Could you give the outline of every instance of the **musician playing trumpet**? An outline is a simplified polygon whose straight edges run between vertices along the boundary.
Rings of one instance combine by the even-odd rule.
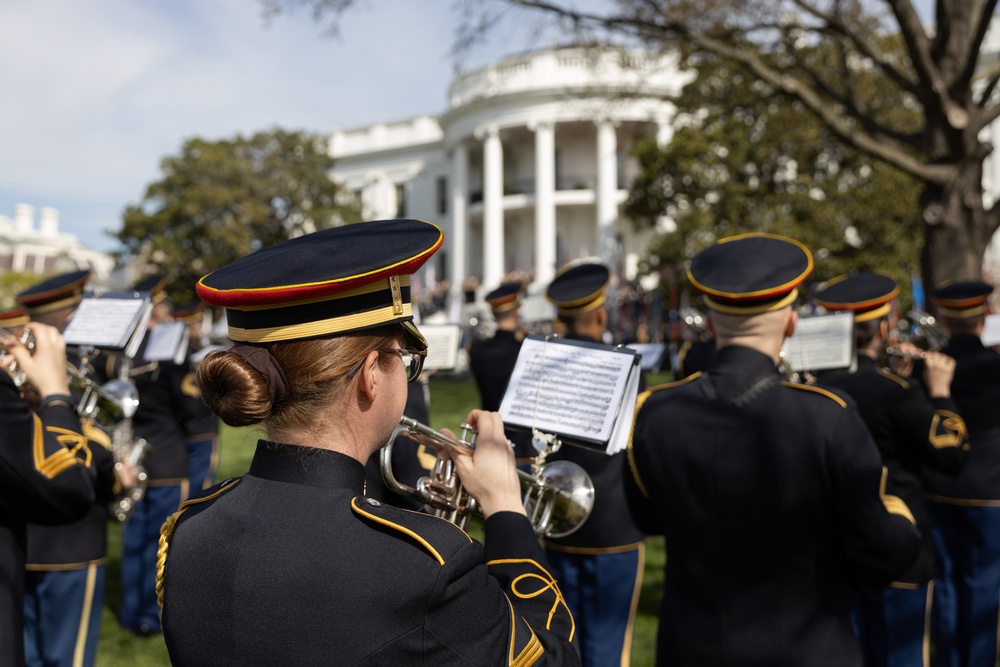
[[[856,593],[852,599],[855,623],[866,665],[927,665],[925,639],[929,632],[927,611],[931,603],[935,556],[931,516],[924,500],[924,486],[921,479],[925,467],[953,477],[961,471],[969,445],[968,431],[950,391],[956,363],[954,358],[933,350],[922,353],[924,387],[878,366],[890,329],[888,317],[899,290],[894,279],[881,273],[867,272],[831,279],[816,292],[817,303],[828,310],[853,312],[858,369],[854,373],[839,372],[823,376],[820,382],[843,390],[857,401],[861,416],[872,434],[888,470],[887,491],[901,498],[911,510],[922,537],[921,554],[913,565],[887,587]]]
[[[81,434],[67,432],[61,436],[77,457],[94,471],[94,497],[89,503],[82,518],[72,523],[56,526],[29,524],[27,535],[27,573],[25,597],[25,659],[28,667],[59,665],[94,665],[102,618],[107,549],[108,504],[115,498],[116,475],[110,437],[87,420],[83,420]],[[50,326],[60,331],[66,326],[81,301],[90,270],[85,269],[61,274],[40,282],[19,293],[14,300],[25,309],[32,322]],[[67,398],[74,408],[77,404],[76,399]],[[66,362],[62,374],[66,382]]]
[[[485,515],[486,549],[450,522],[384,504],[366,495],[364,463],[385,443],[401,419],[409,382],[419,377],[427,344],[412,322],[409,279],[443,243],[439,228],[417,220],[386,220],[326,229],[263,249],[202,278],[196,290],[209,305],[226,307],[232,349],[210,353],[197,372],[205,402],[229,425],[263,424],[267,435],[258,444],[248,473],[192,497],[162,527],[158,578],[164,633],[172,664],[178,667],[228,664],[579,665],[572,620],[522,506],[514,458],[497,414],[475,410],[467,420],[479,432],[474,453],[452,455],[466,488],[481,505]]]

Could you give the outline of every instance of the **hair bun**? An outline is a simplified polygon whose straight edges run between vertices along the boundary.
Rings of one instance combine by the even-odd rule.
[[[197,378],[203,399],[207,406],[229,426],[239,427],[260,423],[270,416],[273,406],[273,402],[266,378],[243,358],[229,350],[218,350],[207,355],[198,368]]]

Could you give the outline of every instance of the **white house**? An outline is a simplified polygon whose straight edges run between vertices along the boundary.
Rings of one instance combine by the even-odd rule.
[[[42,208],[37,228],[35,224],[34,207],[26,204],[16,204],[14,219],[0,215],[0,270],[45,274],[65,272],[89,267],[92,271],[90,283],[105,284],[109,279],[114,263],[113,259],[105,253],[84,247],[75,235],[59,232],[59,212],[52,208]]]
[[[631,280],[653,231],[636,232],[620,211],[639,166],[630,151],[638,136],[669,141],[674,106],[665,97],[677,93],[690,76],[678,71],[676,58],[629,50],[561,48],[514,56],[457,78],[450,87],[448,109],[443,113],[349,130],[334,129],[329,150],[336,161],[331,176],[356,194],[366,218],[414,217],[434,222],[446,232],[444,245],[429,269],[435,279],[448,278],[454,298],[466,277],[481,278],[481,291],[495,288],[511,271],[533,277],[531,292],[544,288],[561,265],[579,258],[597,256],[615,268],[618,275]]]

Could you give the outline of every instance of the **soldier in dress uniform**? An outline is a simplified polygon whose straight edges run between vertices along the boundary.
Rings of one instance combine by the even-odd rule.
[[[365,497],[364,462],[387,438],[402,416],[407,383],[418,377],[427,345],[412,321],[409,278],[442,243],[442,231],[429,223],[403,219],[354,224],[320,231],[261,250],[201,279],[198,294],[211,305],[226,306],[232,349],[210,353],[199,369],[199,382],[207,403],[229,425],[265,424],[268,439],[259,441],[249,472],[192,498],[163,526],[159,588],[162,594],[164,634],[172,663],[178,667],[229,664],[348,665],[579,665],[572,639],[574,625],[521,504],[512,450],[507,446],[498,414],[475,410],[468,417],[479,430],[475,454],[451,456],[466,487],[485,512],[486,549],[453,524],[424,514],[405,511]]]
[[[866,667],[922,667],[929,664],[929,624],[934,572],[934,549],[930,518],[923,498],[922,467],[926,467],[954,477],[961,469],[969,447],[967,429],[949,392],[956,361],[940,352],[926,352],[923,365],[923,387],[878,366],[890,332],[889,319],[892,303],[899,291],[894,279],[884,274],[867,272],[832,279],[815,292],[816,303],[829,311],[853,312],[857,355],[857,372],[838,372],[821,375],[821,384],[842,390],[854,399],[888,469],[888,489],[908,505],[922,534],[922,549],[916,563],[887,587],[861,592],[855,597],[855,621]]]
[[[91,502],[85,516],[78,521],[56,526],[29,523],[27,531],[27,543],[25,609],[25,654],[28,667],[78,667],[94,664],[102,620],[106,573],[108,504],[115,498],[116,478],[110,437],[88,419],[81,424],[84,440],[74,446],[77,456],[88,462],[95,475],[95,502]],[[22,291],[15,299],[25,310],[32,321],[64,329],[81,301],[90,270],[79,270],[55,276]]]
[[[131,518],[124,524],[122,542],[122,597],[119,614],[120,623],[126,630],[141,635],[158,634],[161,628],[155,589],[157,554],[159,530],[163,523],[190,494],[186,425],[195,415],[190,412],[191,398],[183,389],[187,366],[169,361],[146,361],[144,357],[149,333],[139,348],[130,372],[139,395],[139,405],[132,420],[135,437],[146,439],[150,450],[143,463],[148,474],[145,497],[136,504]],[[134,291],[148,293],[154,304],[148,328],[171,321],[171,307],[164,290],[166,282],[164,276],[154,275],[140,281],[133,286]]]
[[[4,342],[5,357],[3,365],[7,368],[12,357],[40,403],[32,410],[8,373],[0,373],[0,665],[24,666],[24,606],[26,545],[26,522],[55,524],[79,521],[95,503],[95,476],[89,458],[80,456],[85,440],[67,385],[65,343],[56,328],[34,323],[25,323],[35,339],[33,352],[11,339]]]
[[[469,353],[470,369],[480,394],[482,410],[498,411],[520,350],[522,339],[520,310],[522,283],[514,281],[504,283],[486,295],[485,300],[490,305],[497,329],[493,337],[473,344]],[[538,454],[531,445],[530,435],[515,434],[512,440],[515,445],[515,453],[520,463],[527,463]]]
[[[631,473],[625,478],[631,513],[646,532],[665,535],[667,554],[657,648],[657,664],[684,667],[786,666],[790,667],[859,666],[863,663],[850,620],[849,585],[883,586],[908,570],[920,551],[920,536],[906,503],[886,491],[887,470],[851,398],[834,390],[784,382],[776,369],[783,340],[794,331],[798,316],[792,307],[800,285],[813,269],[812,254],[799,242],[780,236],[755,233],[723,239],[692,259],[687,276],[704,296],[719,350],[709,371],[640,394],[628,455]]]
[[[630,661],[632,631],[639,597],[644,560],[644,535],[632,520],[625,502],[623,480],[626,465],[624,452],[612,456],[578,447],[565,446],[546,460],[569,460],[581,465],[592,479],[595,489],[595,501],[591,515],[579,529],[566,537],[545,539],[546,552],[553,567],[553,574],[559,582],[577,622],[581,653],[585,664],[595,666],[628,665]],[[604,304],[610,277],[608,268],[599,264],[580,264],[561,269],[546,290],[546,299],[556,307],[559,320],[566,328],[566,339],[601,343],[608,322],[608,313]]]
[[[182,393],[190,399],[188,411],[194,416],[184,424],[187,437],[189,487],[194,492],[214,485],[219,457],[218,419],[204,403],[195,379],[195,372],[197,365],[194,360],[209,343],[202,330],[206,304],[198,298],[174,309],[173,320],[184,323],[187,327],[189,336],[188,351],[188,365],[181,384]]]
[[[941,287],[930,296],[950,337],[941,351],[957,360],[951,388],[952,396],[968,428],[971,447],[966,464],[958,477],[943,475],[931,469],[925,470],[925,487],[932,519],[937,558],[933,610],[933,638],[937,663],[946,667],[973,665],[994,665],[997,660],[998,624],[998,602],[1000,598],[1000,409],[1000,354],[983,346],[980,338],[987,313],[992,286],[979,280],[958,281]]]

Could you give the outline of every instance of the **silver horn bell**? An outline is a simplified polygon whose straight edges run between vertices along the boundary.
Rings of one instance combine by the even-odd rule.
[[[433,509],[433,514],[465,528],[471,515],[482,515],[478,503],[464,489],[451,461],[438,458],[430,475],[418,479],[415,487],[408,486],[397,479],[392,470],[392,448],[398,436],[406,437],[437,451],[448,449],[459,454],[472,454],[475,449],[475,430],[467,425],[462,425],[462,435],[457,440],[412,419],[404,416],[380,454],[380,466],[386,485],[395,492],[417,498]],[[594,502],[594,486],[588,474],[578,465],[569,461],[554,461],[541,465],[532,465],[532,473],[518,470],[525,510],[536,534],[542,537],[562,538],[576,531],[589,518]]]

